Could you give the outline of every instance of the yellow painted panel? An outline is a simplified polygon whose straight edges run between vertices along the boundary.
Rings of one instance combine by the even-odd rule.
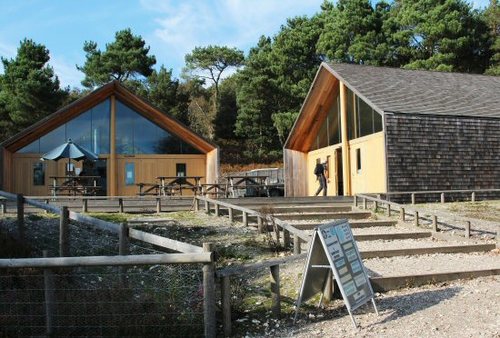
[[[307,196],[313,196],[319,187],[319,182],[314,174],[314,170],[318,158],[322,164],[323,163],[327,162],[327,171],[324,173],[327,177],[327,196],[334,196],[338,194],[336,187],[338,178],[336,169],[339,159],[336,154],[341,148],[341,143],[309,152],[307,158],[306,172],[303,177],[306,179],[307,185]],[[323,191],[319,194],[322,195]]]
[[[384,133],[381,132],[356,139],[349,142],[350,146],[351,176],[351,182],[352,194],[363,193],[379,193],[386,192],[386,181],[385,146]],[[361,165],[361,169],[358,171],[357,154],[357,149],[360,149]]]

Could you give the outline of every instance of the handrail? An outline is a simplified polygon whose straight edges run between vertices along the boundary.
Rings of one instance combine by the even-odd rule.
[[[115,265],[119,266],[132,265],[170,264],[210,263],[213,262],[213,252],[204,252],[206,253],[170,254],[136,255],[100,256],[66,257],[30,258],[0,259],[0,268],[45,268],[85,266],[100,266]]]
[[[495,188],[496,189],[479,189],[457,190],[440,190],[418,191],[400,191],[390,192],[374,193],[372,194],[379,195],[396,195],[417,194],[428,194],[449,193],[462,193],[483,192],[500,192],[500,187],[499,189]]]

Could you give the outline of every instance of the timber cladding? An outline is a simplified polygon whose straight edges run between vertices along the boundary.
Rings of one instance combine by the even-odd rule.
[[[385,115],[388,182],[388,191],[403,191],[489,189],[498,187],[500,183],[500,118],[482,118],[390,113]]]

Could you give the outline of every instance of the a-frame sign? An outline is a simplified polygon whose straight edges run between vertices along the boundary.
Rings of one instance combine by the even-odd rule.
[[[303,279],[299,295],[296,306],[296,311],[295,320],[297,317],[300,305],[322,291],[323,293],[327,278],[331,278],[330,272],[331,270],[340,290],[353,323],[356,328],[357,325],[352,314],[354,310],[371,300],[378,316],[378,311],[375,303],[373,290],[367,275],[349,224],[346,218],[344,219],[322,225],[315,229],[309,250]]]

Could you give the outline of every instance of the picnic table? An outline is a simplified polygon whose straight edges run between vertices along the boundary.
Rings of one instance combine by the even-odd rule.
[[[164,196],[177,194],[178,191],[181,196],[183,189],[187,189],[192,190],[195,195],[201,192],[201,183],[202,176],[159,176],[155,178],[159,181],[159,194]]]
[[[52,180],[52,184],[49,188],[52,196],[63,195],[95,195],[103,187],[98,186],[97,182],[102,176],[76,176],[70,175],[68,176],[49,176]]]
[[[226,193],[227,197],[238,197],[238,189],[245,189],[245,195],[248,195],[249,190],[255,189],[256,196],[261,196],[263,192],[268,197],[268,192],[266,182],[268,175],[228,175],[224,177],[227,179],[226,188]]]
[[[227,184],[225,183],[211,183],[207,184],[201,184],[201,189],[202,195],[207,196],[211,196],[216,198],[219,197],[227,197],[226,194]]]

